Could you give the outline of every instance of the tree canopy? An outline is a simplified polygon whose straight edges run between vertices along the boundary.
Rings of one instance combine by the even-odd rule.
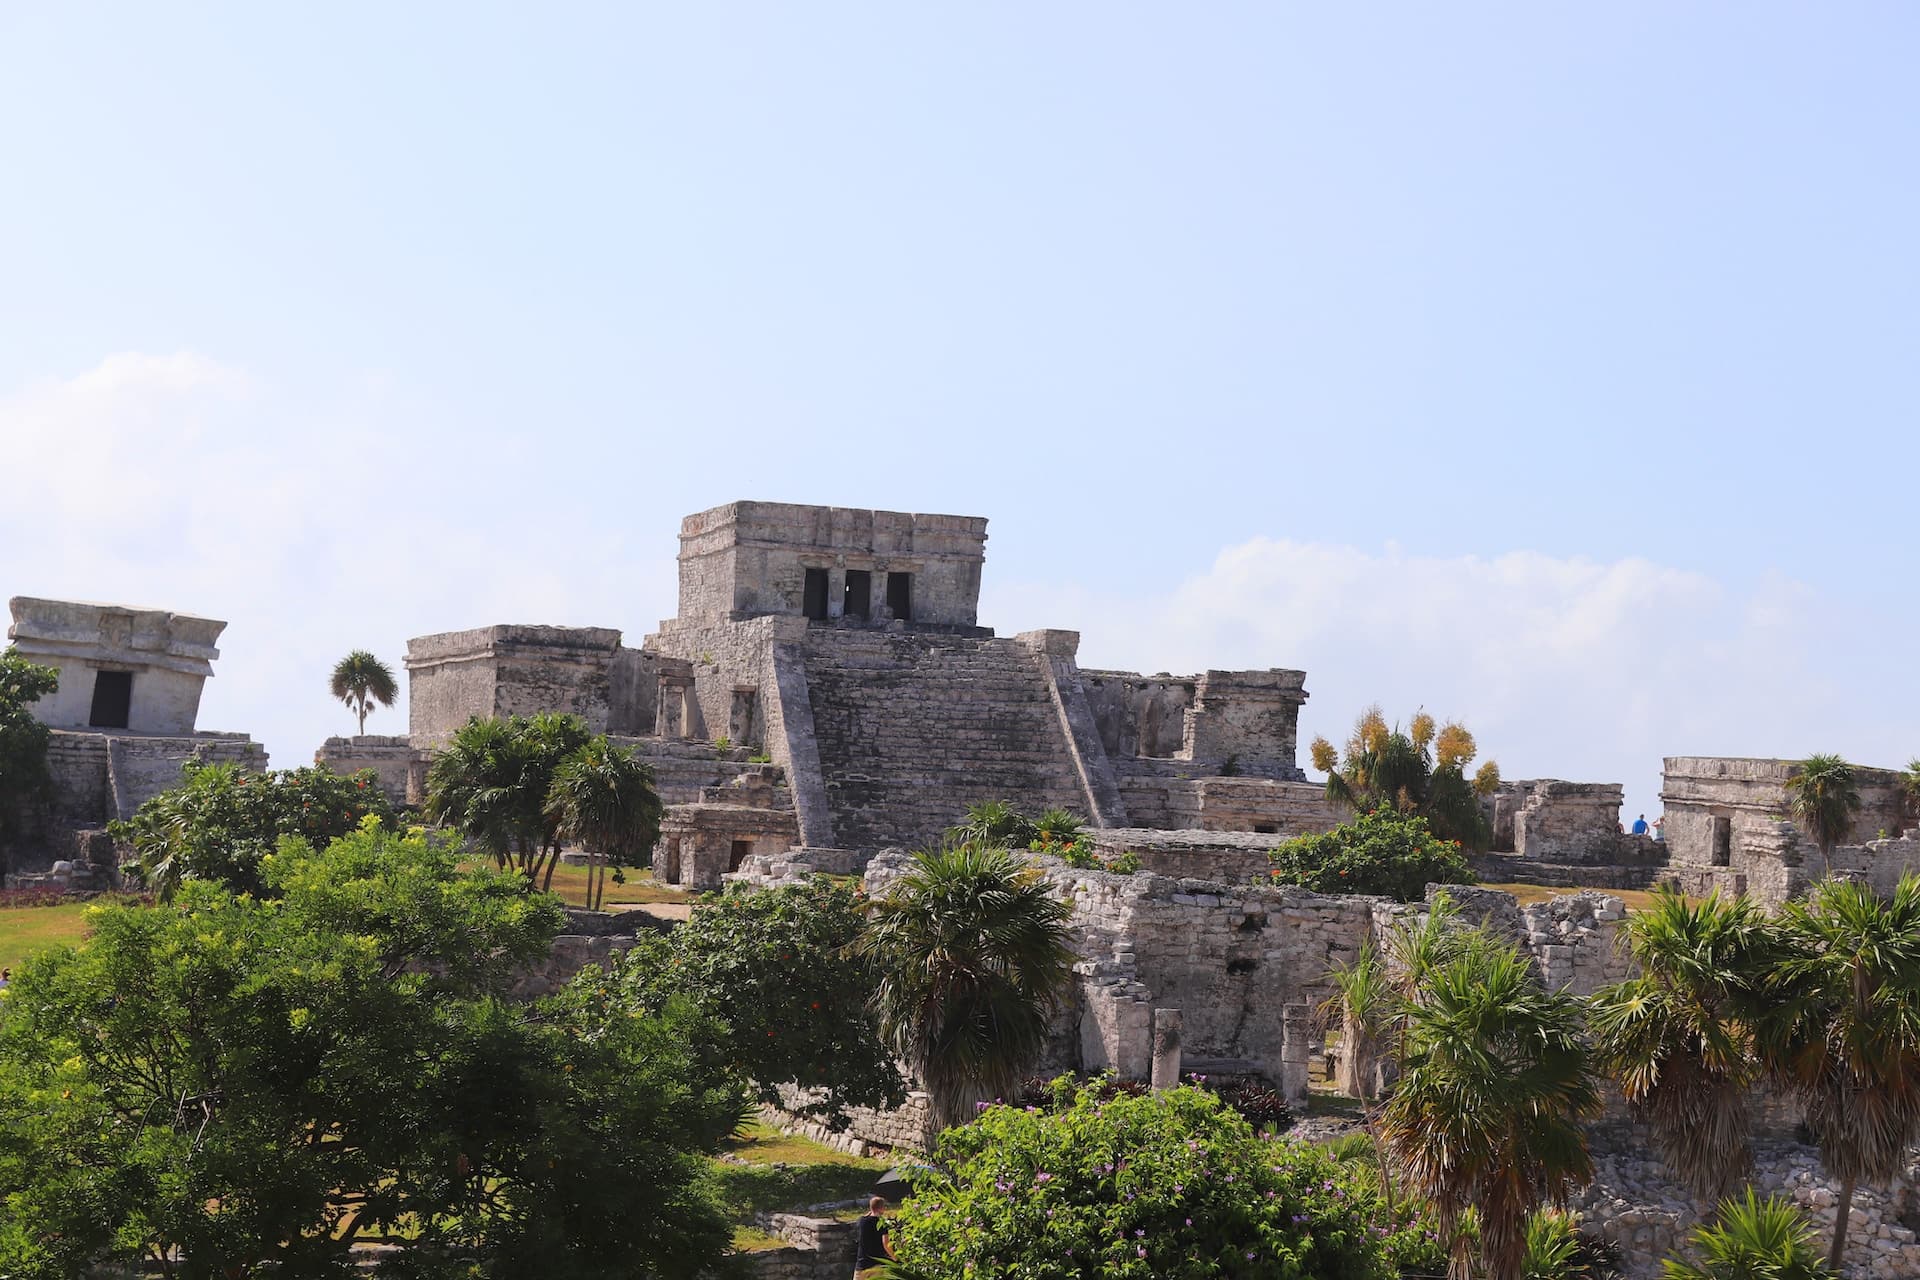
[[[1388,808],[1363,811],[1352,821],[1327,832],[1288,840],[1270,853],[1271,879],[1325,893],[1377,894],[1405,901],[1421,901],[1428,883],[1469,884],[1475,880],[1459,842],[1438,838],[1425,818]]]
[[[1316,737],[1309,748],[1314,767],[1327,773],[1326,796],[1361,813],[1385,808],[1426,818],[1436,835],[1480,852],[1491,844],[1492,826],[1480,800],[1499,787],[1499,767],[1489,759],[1470,778],[1465,771],[1479,750],[1472,733],[1456,720],[1440,724],[1424,710],[1416,713],[1405,731],[1389,725],[1377,704],[1361,713],[1349,738],[1344,758],[1325,737]]]
[[[19,810],[44,798],[50,782],[47,761],[50,730],[31,714],[31,705],[57,689],[59,672],[53,668],[32,664],[10,647],[0,653],[0,849],[13,835]]]
[[[250,1273],[267,1263],[287,1277],[350,1276],[353,1236],[377,1228],[399,1251],[382,1270],[407,1277],[687,1275],[714,1263],[728,1246],[729,1227],[706,1186],[700,1159],[737,1119],[739,1091],[703,1070],[692,1046],[706,1035],[699,1017],[676,1004],[644,1016],[611,1017],[601,973],[589,969],[562,994],[527,1010],[498,998],[510,975],[547,951],[563,915],[552,898],[525,895],[517,877],[460,870],[452,850],[369,823],[321,853],[294,839],[261,860],[266,899],[198,879],[183,885],[174,907],[97,907],[87,947],[50,951],[23,967],[0,1001],[0,1273],[52,1280],[109,1264],[140,1264],[190,1278]]]
[[[260,863],[286,837],[297,836],[319,846],[356,830],[370,817],[386,828],[394,824],[393,808],[370,770],[344,776],[316,766],[254,774],[230,764],[187,763],[183,769],[184,783],[143,803],[130,819],[110,826],[116,839],[130,844],[136,860],[124,869],[165,900],[187,879],[213,880],[241,892],[261,893],[269,888],[260,875]]]
[[[364,735],[366,718],[373,706],[391,707],[398,701],[398,686],[391,668],[368,650],[355,649],[341,659],[331,673],[329,685],[331,695],[345,704],[358,717],[358,732]]]

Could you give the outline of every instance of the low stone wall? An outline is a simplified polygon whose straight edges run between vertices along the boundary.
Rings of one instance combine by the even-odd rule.
[[[790,1242],[788,1247],[754,1252],[741,1258],[746,1272],[757,1280],[845,1280],[852,1275],[857,1249],[857,1223],[803,1214],[767,1214],[758,1225]]]
[[[927,1149],[930,1126],[930,1098],[924,1091],[910,1091],[903,1106],[890,1111],[856,1107],[848,1109],[849,1126],[837,1131],[785,1109],[765,1108],[769,1121],[779,1127],[804,1136],[836,1150],[865,1158],[884,1157],[896,1150],[923,1152]],[[784,1100],[795,1106],[803,1104],[809,1093],[788,1085],[781,1090]]]
[[[1570,1205],[1584,1215],[1586,1228],[1621,1247],[1625,1274],[1633,1280],[1650,1280],[1660,1274],[1660,1262],[1680,1251],[1689,1232],[1711,1211],[1674,1180],[1645,1145],[1625,1148],[1595,1147],[1595,1181],[1575,1194]],[[1887,1188],[1862,1185],[1856,1188],[1843,1273],[1852,1280],[1900,1280],[1920,1275],[1920,1238],[1903,1222],[1920,1208],[1915,1188],[1920,1178],[1920,1160],[1911,1161],[1906,1175]],[[1820,1169],[1817,1150],[1792,1143],[1765,1141],[1756,1143],[1753,1185],[1761,1195],[1778,1194],[1794,1202],[1813,1219],[1823,1251],[1836,1217],[1837,1183]]]
[[[1161,830],[1145,828],[1116,828],[1084,832],[1095,853],[1108,860],[1131,852],[1139,858],[1145,869],[1159,875],[1245,885],[1265,878],[1270,868],[1269,852],[1284,838],[1276,835],[1198,830]]]
[[[407,735],[362,735],[327,738],[314,757],[315,765],[345,776],[369,769],[376,775],[380,788],[394,806],[418,806],[425,801],[425,778],[428,761],[427,753],[415,750]]]

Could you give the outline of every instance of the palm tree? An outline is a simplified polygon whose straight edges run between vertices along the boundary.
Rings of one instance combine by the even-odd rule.
[[[1772,1196],[1762,1199],[1750,1186],[1743,1197],[1723,1200],[1717,1208],[1714,1221],[1697,1226],[1690,1237],[1695,1261],[1668,1259],[1663,1263],[1662,1280],[1826,1280],[1834,1274],[1820,1261],[1812,1227],[1804,1214],[1790,1201]]]
[[[1862,808],[1862,800],[1855,783],[1855,768],[1838,754],[1815,754],[1796,765],[1785,785],[1790,813],[1796,825],[1815,842],[1821,854],[1825,874],[1831,875],[1831,852],[1852,830],[1855,814]]]
[[[1787,903],[1775,926],[1782,954],[1770,969],[1766,1006],[1756,1027],[1762,1058],[1772,1075],[1803,1102],[1805,1123],[1821,1153],[1822,1165],[1841,1182],[1828,1265],[1837,1271],[1844,1251],[1852,1197],[1860,1180],[1884,1183],[1902,1171],[1906,1151],[1920,1135],[1920,879],[1908,873],[1887,899],[1858,882],[1828,880],[1816,885],[1808,900]]]
[[[604,897],[605,865],[645,865],[658,839],[663,808],[648,767],[627,750],[613,746],[603,734],[576,751],[557,767],[544,807],[549,820],[556,824],[563,838],[575,840],[588,850],[591,859],[586,906],[597,910]]]
[[[1009,1095],[1047,1040],[1050,1014],[1070,987],[1075,956],[1067,944],[1067,906],[1054,896],[1042,875],[1001,848],[963,842],[917,853],[910,868],[874,906],[856,951],[872,959],[881,978],[872,999],[884,1039],[928,1090],[935,1129],[970,1119],[976,1102]]]
[[[1746,898],[1722,899],[1717,892],[1695,905],[1671,889],[1660,890],[1651,908],[1628,915],[1621,936],[1640,971],[1637,977],[1599,990],[1592,998],[1589,1021],[1600,1066],[1620,1084],[1628,1101],[1649,1121],[1669,1167],[1704,1199],[1719,1198],[1746,1176],[1752,1161],[1746,1093],[1758,1076],[1750,1019],[1766,958],[1767,923],[1764,914]]]
[[[1323,1024],[1339,1024],[1341,1036],[1341,1086],[1361,1102],[1364,1120],[1378,1164],[1383,1193],[1390,1209],[1395,1203],[1394,1189],[1383,1145],[1379,1141],[1375,1104],[1381,1091],[1380,1066],[1400,1026],[1401,994],[1390,978],[1387,961],[1368,938],[1353,964],[1336,963],[1327,975],[1335,991],[1319,1008]]]
[[[1591,1177],[1591,1162],[1579,1118],[1597,1108],[1598,1097],[1580,1034],[1580,1008],[1575,996],[1543,988],[1529,959],[1479,930],[1462,930],[1462,950],[1428,970],[1408,1008],[1408,1025],[1399,1081],[1385,1108],[1381,1133],[1411,1189],[1433,1202],[1437,1225],[1451,1252],[1449,1275],[1457,1280],[1475,1276],[1473,1243],[1461,1228],[1469,1209],[1478,1211],[1480,1268],[1487,1280],[1520,1280],[1529,1217],[1542,1203],[1563,1204],[1569,1188]]]
[[[516,866],[534,884],[549,887],[559,848],[559,824],[547,815],[546,804],[559,763],[586,744],[591,735],[579,717],[545,714],[529,718],[471,719],[453,737],[429,767],[426,811],[430,819],[453,827],[494,858],[499,867]]]
[[[392,707],[399,697],[393,670],[369,651],[356,649],[338,662],[332,671],[330,686],[332,696],[341,701],[358,715],[359,734],[364,735],[365,721],[372,706]]]
[[[1377,704],[1361,714],[1349,738],[1345,758],[1322,736],[1310,744],[1313,764],[1328,774],[1325,792],[1328,800],[1361,813],[1388,808],[1425,817],[1437,836],[1458,841],[1474,849],[1485,849],[1491,842],[1492,830],[1480,800],[1499,786],[1498,766],[1489,760],[1470,778],[1465,770],[1478,750],[1472,734],[1456,721],[1436,726],[1434,718],[1423,711],[1414,716],[1407,731],[1389,726]]]

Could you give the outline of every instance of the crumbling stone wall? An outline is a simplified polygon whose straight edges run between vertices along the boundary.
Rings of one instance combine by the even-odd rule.
[[[1179,755],[1185,744],[1185,720],[1193,702],[1197,677],[1174,677],[1164,673],[1149,677],[1132,673],[1102,670],[1082,670],[1079,676],[1095,718],[1103,744],[1110,758],[1173,758]]]
[[[405,664],[409,674],[409,735],[417,747],[438,747],[470,719],[555,712],[579,715],[595,733],[609,731],[615,656],[620,646],[620,631],[610,629],[517,625],[500,625],[410,639]]]
[[[1514,784],[1520,798],[1512,817],[1512,850],[1525,858],[1567,863],[1605,863],[1618,861],[1623,785],[1615,783],[1581,783],[1542,778]]]
[[[1251,777],[1197,775],[1188,761],[1134,760],[1117,762],[1117,785],[1130,825],[1168,830],[1202,830],[1212,832],[1251,832],[1284,838],[1327,831],[1353,818],[1350,810],[1327,799],[1323,787],[1311,783]]]
[[[911,574],[911,626],[975,627],[987,522],[984,518],[741,501],[685,517],[681,530],[679,616],[683,619],[738,619],[766,614],[804,616],[806,574],[810,568],[826,575],[825,612],[828,621],[844,616],[849,571],[868,573],[867,619],[881,624],[892,620],[887,587],[888,573]]]
[[[1786,785],[1794,760],[1747,760],[1717,756],[1667,756],[1660,797],[1667,806],[1667,820],[1663,826],[1675,880],[1683,887],[1717,885],[1774,905],[1802,892],[1820,868],[1820,853],[1789,819]],[[1835,866],[1851,864],[1870,876],[1881,857],[1868,851],[1868,844],[1899,836],[1913,822],[1901,772],[1860,768],[1855,775],[1862,802],[1854,834],[1867,839],[1844,860],[1836,851]],[[1892,842],[1885,847],[1889,867],[1904,854]]]
[[[425,801],[425,777],[429,756],[412,748],[411,739],[404,735],[361,735],[327,738],[315,755],[315,765],[345,776],[370,769],[376,776],[380,788],[394,806],[418,806]]]

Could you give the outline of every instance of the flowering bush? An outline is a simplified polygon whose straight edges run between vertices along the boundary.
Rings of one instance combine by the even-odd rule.
[[[1188,1086],[1144,1095],[1113,1094],[1097,1082],[1076,1090],[1064,1108],[990,1106],[972,1123],[948,1130],[940,1139],[935,1163],[945,1172],[920,1187],[901,1212],[892,1241],[904,1267],[931,1280],[993,1276],[1019,1280],[1388,1280],[1408,1258],[1430,1250],[1422,1231],[1392,1222],[1373,1191],[1315,1146],[1259,1136],[1220,1099]]]
[[[1292,839],[1270,853],[1272,880],[1297,884],[1317,892],[1387,895],[1406,902],[1422,900],[1427,883],[1473,883],[1473,877],[1460,841],[1436,838],[1424,818],[1384,808],[1362,813],[1353,821],[1326,833]]]

